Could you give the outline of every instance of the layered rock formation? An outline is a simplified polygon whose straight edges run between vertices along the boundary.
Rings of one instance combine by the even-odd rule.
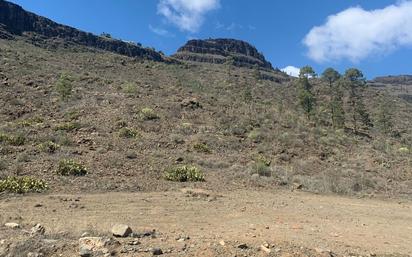
[[[378,77],[373,80],[372,83],[390,84],[393,85],[412,85],[412,75],[400,75],[398,76],[388,76]]]
[[[237,66],[246,67],[253,67],[257,66],[261,68],[269,69],[273,69],[271,63],[268,62],[262,54],[258,52],[256,48],[248,43],[240,40],[230,39],[208,39],[206,40],[190,40],[172,56],[178,59],[190,61],[214,63],[221,64],[229,62]]]
[[[6,1],[0,0],[0,38],[6,39],[10,39],[11,35],[15,35],[28,37],[36,39],[39,35],[48,39],[53,38],[59,39],[65,42],[70,42],[81,45],[101,49],[123,55],[148,59],[158,61],[162,61],[163,59],[162,55],[154,50],[148,48],[144,48],[139,45],[105,37],[101,37],[75,29],[71,27],[59,24],[48,19],[26,11],[21,7],[15,4]]]

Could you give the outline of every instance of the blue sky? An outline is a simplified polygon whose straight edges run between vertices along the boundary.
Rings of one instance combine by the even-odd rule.
[[[301,67],[305,65],[312,65],[319,74],[327,67],[332,66],[343,72],[347,67],[359,67],[369,79],[381,75],[412,74],[412,1],[366,0],[318,0],[310,1],[294,0],[284,1],[262,0],[256,1],[240,0],[83,0],[57,1],[53,0],[11,0],[26,9],[64,24],[97,34],[104,32],[110,33],[114,37],[139,42],[146,46],[150,46],[171,55],[190,38],[215,38],[220,37],[241,39],[249,42],[258,48],[275,67],[283,68],[287,66]]]

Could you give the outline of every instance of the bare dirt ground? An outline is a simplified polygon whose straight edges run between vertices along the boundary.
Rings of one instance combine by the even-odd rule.
[[[0,220],[3,224],[7,222],[18,222],[23,228],[19,230],[4,227],[0,228],[0,241],[3,245],[3,250],[8,247],[10,252],[19,250],[11,243],[14,239],[27,240],[28,236],[24,236],[24,228],[30,229],[34,225],[40,222],[47,230],[42,240],[52,239],[54,250],[46,256],[78,256],[78,239],[86,231],[93,235],[110,235],[110,229],[115,223],[127,224],[135,231],[147,231],[156,230],[156,238],[141,238],[133,250],[124,248],[117,253],[121,256],[150,256],[149,247],[160,247],[166,256],[322,256],[327,249],[337,255],[350,256],[412,255],[412,203],[405,200],[386,200],[345,198],[336,196],[324,196],[300,192],[280,191],[253,191],[249,190],[214,193],[203,191],[199,193],[187,192],[182,191],[138,193],[113,193],[78,195],[33,195],[22,197],[5,197],[0,200]],[[119,239],[122,245],[133,245],[132,239]],[[258,249],[264,243],[268,243],[269,253]],[[239,249],[240,244],[246,244],[247,249]]]

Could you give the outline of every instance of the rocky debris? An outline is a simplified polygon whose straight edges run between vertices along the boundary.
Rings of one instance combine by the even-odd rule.
[[[27,257],[42,257],[45,256],[41,253],[38,253],[30,252],[27,254]]]
[[[164,254],[163,253],[163,251],[159,248],[153,248],[149,251],[155,256]]]
[[[152,229],[154,230],[147,231],[137,232],[132,233],[131,236],[135,238],[142,238],[147,237],[156,238],[156,230]]]
[[[116,241],[110,238],[102,237],[84,237],[79,239],[79,252],[80,256],[85,257],[97,256],[99,255],[111,253],[116,248],[120,245],[119,242]]]
[[[267,245],[264,244],[259,247],[259,248],[261,251],[266,253],[269,254],[271,253],[271,250],[269,249],[269,245],[265,244]]]
[[[157,61],[164,61],[163,56],[158,52],[149,48],[143,48],[141,45],[133,43],[102,36],[97,36],[90,33],[84,32],[71,27],[59,24],[48,19],[26,11],[21,7],[15,4],[6,1],[0,0],[0,24],[3,24],[1,31],[6,31],[7,33],[3,33],[0,32],[0,37],[8,39],[9,38],[8,33],[21,36],[29,37],[29,41],[40,43],[48,39],[54,39],[55,41],[70,42],[76,44],[100,49],[131,57],[137,57]]]
[[[299,183],[293,183],[292,186],[292,190],[299,190],[303,189],[303,184]]]
[[[20,228],[20,225],[17,223],[12,223],[14,222],[10,223],[6,223],[4,226],[8,228],[15,229]]]
[[[209,191],[202,189],[184,188],[180,191],[188,197],[192,197],[202,199],[206,199],[210,201],[218,199],[216,198],[221,196],[216,194],[215,194]]]
[[[118,237],[127,237],[132,234],[133,231],[132,230],[128,225],[121,224],[117,224],[112,227],[111,231],[113,235],[113,236]]]
[[[205,40],[190,40],[185,45],[178,49],[177,53],[172,56],[182,60],[201,62],[215,63],[219,64],[230,63],[237,66],[253,68],[254,67],[258,67],[273,70],[272,66],[256,48],[248,43],[240,40],[232,39],[209,39]]]
[[[31,228],[31,233],[30,233],[32,236],[37,235],[44,235],[45,233],[45,228],[40,224],[36,224],[35,226]]]
[[[199,101],[195,98],[187,98],[189,99],[185,99],[181,101],[181,106],[182,108],[195,109],[202,108],[202,106]]]
[[[245,243],[240,243],[242,244],[238,244],[237,247],[237,248],[241,249],[245,250],[243,249],[248,249],[248,245]]]

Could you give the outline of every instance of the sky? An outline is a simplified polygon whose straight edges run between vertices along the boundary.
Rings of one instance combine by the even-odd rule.
[[[307,65],[313,66],[318,74],[328,67],[333,67],[341,72],[350,67],[360,68],[367,78],[386,75],[412,74],[412,0],[314,0],[310,1],[294,0],[283,1],[261,0],[86,0],[57,1],[53,0],[11,0],[27,10],[49,18],[57,22],[100,35],[103,31],[123,40],[139,42],[146,46],[152,47],[169,55],[173,53],[189,39],[225,38],[233,38],[247,41],[256,47],[274,67],[284,69],[291,74],[296,74],[300,67]]]

